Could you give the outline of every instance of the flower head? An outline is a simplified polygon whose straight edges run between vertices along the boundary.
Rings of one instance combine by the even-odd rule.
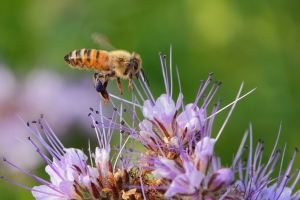
[[[105,197],[107,198],[118,199],[122,196],[128,196],[128,198],[132,195],[139,196],[138,192],[132,190],[129,185],[134,186],[137,178],[130,178],[129,174],[135,174],[128,162],[115,161],[110,158],[110,143],[112,131],[104,131],[100,133],[99,123],[90,115],[93,121],[93,126],[98,137],[99,147],[96,147],[95,153],[90,152],[91,161],[88,161],[88,156],[81,150],[73,148],[65,148],[53,132],[41,114],[39,122],[40,130],[38,128],[36,123],[32,123],[33,127],[27,122],[28,128],[45,148],[52,158],[49,158],[39,149],[37,144],[29,137],[28,139],[39,154],[47,164],[45,171],[51,177],[49,182],[21,169],[6,159],[4,161],[21,171],[27,174],[38,181],[42,185],[29,188],[15,183],[4,177],[2,178],[12,183],[32,191],[32,195],[38,200],[77,199],[97,199]],[[122,151],[119,151],[118,157],[127,160]],[[103,127],[107,120],[109,125],[111,120],[102,118]],[[127,155],[131,155],[127,151]]]
[[[43,118],[38,121],[45,136],[43,138],[36,127],[32,128],[28,123],[29,128],[44,146],[53,159],[48,158],[38,149],[36,144],[31,140],[32,145],[47,163],[46,170],[50,177],[50,183],[19,168],[5,159],[6,162],[15,167],[39,181],[41,185],[31,188],[22,187],[31,190],[35,198],[40,200],[59,199],[127,199],[139,200],[144,199],[184,199],[215,200],[220,199],[231,200],[300,199],[300,191],[293,192],[300,175],[298,171],[291,172],[297,150],[284,173],[271,177],[278,162],[281,151],[275,150],[275,146],[269,160],[266,164],[262,164],[262,155],[263,143],[260,141],[254,150],[252,146],[252,130],[250,126],[250,141],[248,157],[244,162],[242,158],[246,151],[245,145],[249,133],[244,134],[241,145],[230,166],[221,165],[221,158],[217,156],[214,149],[234,107],[237,102],[252,91],[240,97],[242,85],[235,100],[226,107],[219,109],[220,101],[213,105],[212,110],[207,109],[220,86],[221,82],[212,82],[212,72],[206,81],[201,81],[197,94],[193,102],[184,105],[182,89],[173,101],[173,87],[172,68],[171,64],[168,72],[165,56],[160,55],[162,70],[166,91],[155,100],[147,84],[139,78],[139,85],[133,82],[135,90],[131,101],[110,94],[111,102],[114,107],[111,117],[105,117],[100,104],[100,118],[98,122],[93,115],[89,114],[93,122],[92,126],[96,133],[98,144],[94,152],[89,152],[90,162],[82,150],[71,148],[65,148],[57,138]],[[227,118],[216,134],[213,122],[217,114],[231,105]],[[118,147],[111,145],[112,134],[118,134],[120,139]],[[145,151],[133,148],[138,141],[144,146]],[[180,89],[181,87],[178,69],[176,69]],[[291,177],[295,178],[290,184]],[[1,177],[8,181],[13,182],[8,179]]]

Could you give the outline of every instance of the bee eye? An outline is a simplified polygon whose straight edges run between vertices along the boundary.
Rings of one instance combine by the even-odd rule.
[[[136,59],[134,59],[132,60],[132,64],[133,66],[135,71],[139,70],[138,69],[138,63]]]

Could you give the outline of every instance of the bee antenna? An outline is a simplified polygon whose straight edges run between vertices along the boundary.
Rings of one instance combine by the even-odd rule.
[[[144,70],[141,68],[140,70],[142,73],[143,79],[144,77],[144,83],[145,81],[147,85],[150,86],[149,83],[148,79]]]

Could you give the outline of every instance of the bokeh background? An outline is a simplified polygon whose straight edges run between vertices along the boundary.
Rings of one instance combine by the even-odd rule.
[[[283,125],[278,148],[282,149],[286,143],[285,167],[295,148],[300,146],[300,90],[300,50],[299,1],[238,1],[234,0],[222,1],[139,1],[135,0],[117,1],[91,0],[87,1],[71,0],[54,0],[50,1],[30,0],[0,1],[0,138],[0,154],[23,168],[48,179],[44,171],[45,164],[32,148],[25,144],[30,133],[18,117],[16,113],[25,121],[36,120],[42,112],[54,131],[67,147],[86,148],[89,138],[92,142],[96,137],[90,127],[91,123],[87,116],[90,107],[99,108],[100,98],[93,88],[91,78],[93,71],[72,70],[64,63],[63,56],[73,50],[83,48],[102,48],[92,40],[91,34],[98,33],[105,35],[116,48],[137,52],[143,57],[143,66],[149,78],[153,94],[157,97],[164,91],[158,52],[169,55],[170,44],[173,44],[173,64],[179,67],[185,103],[193,102],[201,79],[206,79],[210,71],[215,73],[213,79],[224,82],[213,101],[222,98],[221,108],[234,100],[241,83],[245,83],[243,94],[257,86],[256,91],[238,103],[216,147],[222,159],[224,165],[230,165],[232,156],[236,152],[243,134],[252,122],[255,142],[261,137],[265,142],[265,160],[269,156],[276,138],[280,123]],[[1,199],[33,199],[30,192],[9,184],[0,180]],[[38,183],[12,168],[5,163],[0,162],[0,173],[6,177],[30,187]],[[217,134],[228,112],[227,110],[217,116],[213,132]],[[114,82],[109,85],[110,92],[118,92]],[[300,168],[300,158],[294,166]],[[175,95],[178,91],[177,81],[175,83]],[[108,107],[107,112],[112,112]]]

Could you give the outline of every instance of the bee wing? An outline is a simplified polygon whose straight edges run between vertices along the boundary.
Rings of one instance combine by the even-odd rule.
[[[92,38],[94,42],[94,43],[98,44],[102,49],[105,49],[110,51],[112,50],[116,50],[116,48],[112,45],[107,37],[103,34],[98,33],[94,33],[92,34]]]

